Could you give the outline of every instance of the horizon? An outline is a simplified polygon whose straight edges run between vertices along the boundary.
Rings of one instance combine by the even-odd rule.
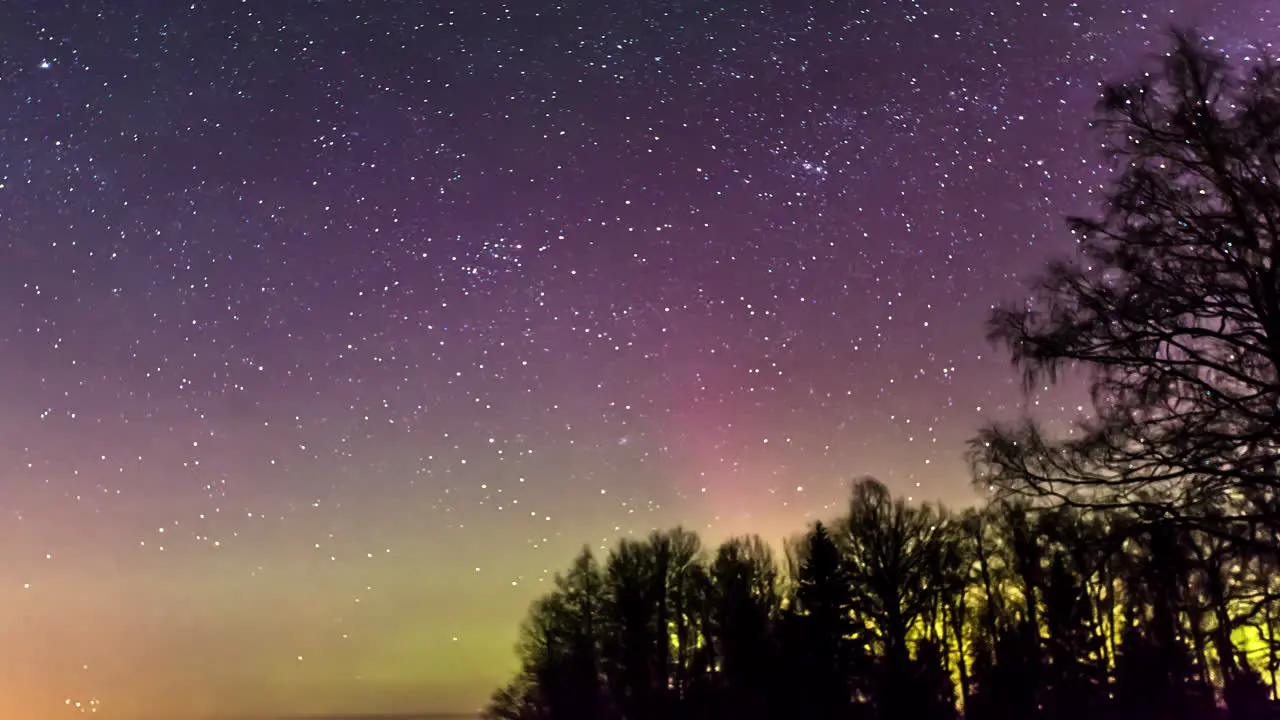
[[[470,717],[480,715],[480,710],[470,712],[436,712],[414,713],[383,713],[345,714],[341,713],[316,715],[308,714],[278,715],[272,716],[280,719],[291,718],[295,720],[331,720],[335,719],[356,720],[365,720],[377,718],[388,720],[411,718],[421,718],[419,719]],[[263,717],[250,714],[237,716],[241,720],[250,720],[255,717]]]
[[[211,715],[186,717],[160,716],[150,716],[134,717],[134,720],[473,720],[484,714],[480,710],[470,712],[365,712],[365,714],[344,714],[340,711],[335,714],[255,714],[251,712],[228,715]]]

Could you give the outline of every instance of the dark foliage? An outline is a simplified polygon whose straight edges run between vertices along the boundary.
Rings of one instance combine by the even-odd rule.
[[[1050,263],[1027,303],[999,308],[991,318],[991,336],[1007,346],[1029,385],[1056,379],[1060,371],[1078,367],[1092,378],[1093,413],[1068,441],[1052,439],[1033,423],[987,427],[973,445],[980,480],[1001,489],[1081,506],[1127,508],[1150,520],[1172,520],[1240,542],[1257,542],[1274,555],[1280,524],[1278,457],[1280,453],[1280,158],[1280,68],[1265,60],[1238,74],[1191,32],[1177,32],[1158,72],[1106,88],[1098,126],[1119,170],[1099,217],[1070,220],[1080,246],[1076,257]]]
[[[1264,61],[1241,78],[1189,33],[1176,33],[1160,72],[1106,90],[1100,125],[1121,167],[1100,218],[1073,220],[1081,255],[1049,266],[1029,305],[997,310],[991,334],[1008,345],[1030,383],[1076,366],[1092,373],[1095,413],[1065,440],[1053,439],[1033,423],[985,428],[972,447],[977,480],[991,500],[956,517],[941,507],[908,503],[871,478],[855,482],[845,514],[814,526],[790,545],[785,569],[760,538],[737,538],[706,553],[694,534],[680,529],[618,544],[601,566],[586,550],[531,612],[521,631],[519,674],[493,698],[487,717],[511,720],[791,719],[810,720],[1116,720],[1133,717],[1245,720],[1275,716],[1280,644],[1280,243],[1280,72]]]
[[[1220,717],[1238,719],[1270,717],[1273,689],[1266,642],[1279,628],[1280,609],[1267,591],[1275,581],[1267,567],[1248,561],[1215,536],[1173,524],[1140,527],[1129,515],[1069,508],[1035,509],[999,501],[956,518],[935,506],[914,506],[892,497],[874,480],[856,483],[848,513],[830,525],[818,523],[794,543],[791,570],[784,573],[760,538],[734,538],[707,554],[691,532],[677,530],[619,544],[600,565],[585,550],[547,596],[533,607],[520,635],[521,672],[512,684],[495,695],[487,716],[509,720],[694,718],[932,720],[1062,720],[1161,717],[1189,720]]]

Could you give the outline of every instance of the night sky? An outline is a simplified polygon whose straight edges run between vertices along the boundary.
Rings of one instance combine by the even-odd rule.
[[[1086,127],[1101,79],[1127,75],[1162,46],[1168,23],[1198,24],[1238,58],[1249,40],[1280,40],[1271,0],[900,0],[833,2],[594,0],[431,3],[251,0],[56,3],[10,0],[0,5],[0,717],[66,718],[79,702],[108,716],[474,710],[513,669],[517,622],[579,547],[683,523],[711,541],[750,530],[775,541],[840,508],[850,478],[869,473],[914,499],[974,502],[961,452],[982,418],[1018,413],[1022,390],[1003,353],[985,341],[982,324],[991,303],[1011,297],[1049,254],[1071,249],[1061,215],[1088,210],[1106,176]],[[1069,390],[1041,396],[1038,411],[1061,422],[1082,399]]]

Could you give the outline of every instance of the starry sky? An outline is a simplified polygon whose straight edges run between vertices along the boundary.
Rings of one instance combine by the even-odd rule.
[[[44,720],[91,710],[108,717],[474,710],[512,670],[517,622],[577,548],[680,523],[714,540],[751,530],[777,540],[838,509],[851,476],[874,474],[900,494],[961,505],[975,500],[960,453],[980,421],[1036,404],[1052,421],[1073,415],[1081,398],[1071,387],[1025,400],[1005,356],[983,339],[983,317],[1050,254],[1070,249],[1060,216],[1087,210],[1107,176],[1084,129],[1102,79],[1128,74],[1158,49],[1168,23],[1198,24],[1235,57],[1279,21],[1268,0],[740,0],[474,0],[436,3],[257,0],[11,1],[0,7],[0,662],[0,716]]]

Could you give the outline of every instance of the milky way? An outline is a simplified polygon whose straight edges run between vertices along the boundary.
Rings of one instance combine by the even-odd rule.
[[[711,540],[750,531],[775,540],[839,509],[849,478],[872,473],[900,494],[961,504],[974,500],[961,453],[980,420],[1034,406],[1059,423],[1082,401],[1070,388],[1025,401],[1004,354],[984,341],[983,318],[1051,254],[1071,249],[1061,216],[1090,210],[1107,172],[1085,127],[1101,81],[1129,74],[1160,49],[1167,24],[1198,24],[1236,58],[1279,25],[1264,0],[825,2],[614,1],[421,3],[310,1],[85,3],[81,14],[54,3],[18,0],[0,7],[0,509],[0,648],[6,673],[0,715],[40,720],[92,709],[116,718],[202,713],[448,710],[476,708],[509,671],[518,619],[576,548],[681,523]]]

